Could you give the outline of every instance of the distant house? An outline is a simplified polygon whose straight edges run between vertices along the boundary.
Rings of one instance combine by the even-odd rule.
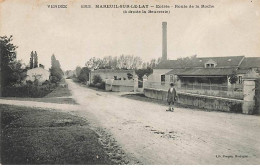
[[[93,79],[95,75],[99,75],[104,82],[106,79],[123,80],[128,80],[133,79],[135,75],[135,71],[133,70],[123,70],[119,69],[121,70],[107,69],[97,69],[99,70],[94,70],[89,73],[89,83],[93,83]]]
[[[160,83],[162,86],[165,83],[179,83],[180,85],[191,84],[207,84],[226,85],[230,85],[229,76],[235,72],[238,78],[237,84],[242,84],[243,77],[249,70],[253,70],[260,71],[260,58],[254,57],[250,57],[246,58],[245,56],[228,56],[226,57],[195,57],[191,59],[183,60],[179,59],[175,60],[165,60],[158,64],[158,66],[153,70],[153,74],[148,77],[148,82]]]
[[[36,67],[38,68],[29,69],[27,72],[27,76],[25,80],[26,81],[35,81],[36,79],[41,83],[47,81],[45,80],[49,80],[50,74],[50,72],[48,70],[44,69],[41,67]]]

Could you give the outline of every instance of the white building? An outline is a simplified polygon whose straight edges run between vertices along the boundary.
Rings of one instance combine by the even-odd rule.
[[[47,81],[45,80],[49,80],[50,74],[50,72],[48,70],[44,69],[41,67],[36,67],[38,68],[29,69],[27,72],[27,76],[25,80],[26,81],[35,81],[36,79],[41,83]]]

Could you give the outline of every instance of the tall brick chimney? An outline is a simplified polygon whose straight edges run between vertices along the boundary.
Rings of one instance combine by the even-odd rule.
[[[162,22],[162,60],[167,60],[167,22]]]

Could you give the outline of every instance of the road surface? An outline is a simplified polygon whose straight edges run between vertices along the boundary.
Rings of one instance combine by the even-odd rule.
[[[100,92],[74,84],[71,80],[67,80],[69,88],[72,92],[73,98],[80,104],[81,108],[76,114],[87,118],[94,123],[110,132],[124,150],[138,159],[143,164],[260,164],[260,117],[247,115],[217,112],[208,112],[185,108],[175,108],[175,112],[166,112],[166,107],[161,105],[134,100],[118,96],[117,94],[109,92]]]

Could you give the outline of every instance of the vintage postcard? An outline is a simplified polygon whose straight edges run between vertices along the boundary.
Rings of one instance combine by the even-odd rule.
[[[0,0],[0,52],[1,56],[0,81],[1,150],[0,164],[5,165],[258,165],[260,161],[260,13],[260,0],[34,0]]]

